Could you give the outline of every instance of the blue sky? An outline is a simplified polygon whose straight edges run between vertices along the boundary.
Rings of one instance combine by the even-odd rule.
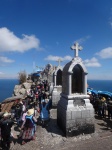
[[[88,79],[106,79],[111,80],[112,78],[112,20],[112,0],[0,0],[0,78],[17,78],[19,72],[25,70],[28,74],[32,72],[37,69],[35,66],[43,67],[50,62],[53,65],[58,65],[57,59],[60,58],[63,60],[61,64],[63,66],[68,62],[74,57],[74,52],[70,48],[76,41],[84,48],[79,53],[79,57],[81,57],[87,69],[88,73]]]

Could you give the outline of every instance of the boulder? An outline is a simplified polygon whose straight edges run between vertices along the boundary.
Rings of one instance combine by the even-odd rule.
[[[21,88],[19,92],[21,96],[22,95],[26,95],[27,91],[25,88]]]
[[[20,95],[19,92],[22,87],[22,85],[15,85],[13,92],[14,97],[15,96]]]
[[[30,89],[32,84],[33,83],[28,83],[26,82],[22,84],[23,86],[23,88],[28,89]]]

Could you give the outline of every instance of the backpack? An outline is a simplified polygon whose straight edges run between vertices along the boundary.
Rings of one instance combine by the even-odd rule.
[[[34,126],[33,115],[29,116],[24,117],[26,118],[25,126],[24,124],[24,126],[28,128],[33,128]]]

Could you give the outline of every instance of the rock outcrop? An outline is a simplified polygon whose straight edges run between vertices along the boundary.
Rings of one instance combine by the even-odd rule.
[[[27,95],[27,92],[31,87],[33,83],[34,82],[26,82],[20,85],[15,85],[13,93],[13,96],[18,96],[23,95],[23,96]]]

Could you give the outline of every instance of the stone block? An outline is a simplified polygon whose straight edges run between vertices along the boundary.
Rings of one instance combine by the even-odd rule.
[[[62,91],[62,86],[57,86],[57,91],[61,93]]]
[[[76,124],[77,128],[83,128],[81,127],[85,126],[86,122],[86,119],[82,118],[84,119],[81,118],[80,119],[76,119]]]
[[[85,109],[86,110],[82,110],[81,112],[82,116],[82,118],[86,118],[90,117],[90,111]]]
[[[52,106],[57,106],[58,102],[60,99],[60,93],[56,91],[53,91],[52,94]]]
[[[81,118],[81,111],[79,110],[75,110],[77,111],[72,111],[72,119]]]
[[[66,126],[66,128],[71,128],[69,129],[73,128],[76,128],[76,121],[74,120],[68,120]]]
[[[90,113],[90,117],[92,118],[96,115],[94,113]]]
[[[67,111],[66,114],[66,118],[67,120],[71,120],[72,118],[72,112],[71,111]]]
[[[94,124],[95,119],[93,118],[95,117],[91,118],[93,117],[89,118],[86,118],[86,124]]]
[[[72,94],[71,97],[67,96],[62,96],[65,94],[61,94],[61,95],[60,99],[58,103],[57,110],[59,113],[57,115],[58,124],[63,131],[66,135],[68,137],[75,136],[81,134],[88,134],[93,133],[95,128],[94,125],[94,110],[92,106],[88,104],[87,106],[83,105],[85,106],[74,106],[73,103],[74,99]],[[87,101],[88,103],[90,102],[88,101]]]

